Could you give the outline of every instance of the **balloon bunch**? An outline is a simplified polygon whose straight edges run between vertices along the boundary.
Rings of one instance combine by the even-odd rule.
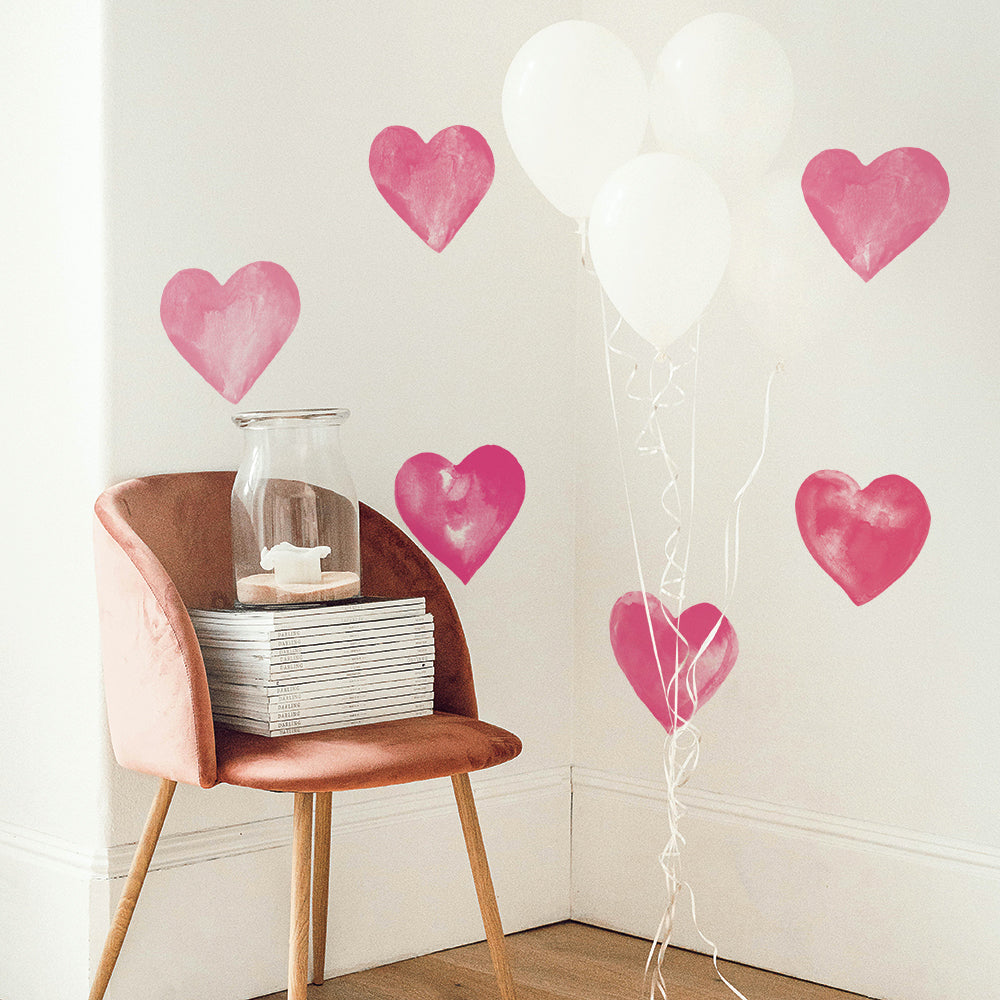
[[[636,57],[615,34],[596,24],[572,19],[553,24],[531,37],[515,55],[504,82],[501,111],[512,149],[531,181],[558,210],[576,220],[603,292],[622,318],[611,328],[604,308],[605,357],[640,588],[618,600],[611,617],[612,650],[629,683],[667,732],[664,754],[670,840],[659,859],[667,880],[668,903],[649,957],[659,950],[649,994],[667,996],[661,965],[672,933],[675,904],[685,884],[679,877],[679,819],[683,810],[675,794],[697,763],[698,734],[689,723],[693,714],[724,680],[737,656],[736,636],[723,611],[704,603],[684,610],[688,551],[678,551],[683,505],[690,517],[694,504],[694,386],[685,391],[677,380],[682,370],[691,369],[696,382],[701,318],[727,270],[732,239],[728,199],[737,200],[760,180],[781,147],[791,122],[793,91],[791,66],[780,45],[765,29],[744,16],[719,12],[698,18],[672,36],[659,55],[650,87]],[[669,525],[659,597],[647,593],[625,465],[612,371],[612,354],[633,362],[625,392],[649,408],[637,445],[640,454],[662,459],[667,480],[659,497]],[[690,497],[681,496],[679,466],[669,454],[659,417],[691,402]],[[656,351],[648,366],[648,390],[637,393],[639,360],[613,344],[624,322]],[[730,524],[726,528],[726,602],[735,586],[740,506],[761,459],[734,500],[733,564],[730,572]],[[641,152],[650,123],[659,151]],[[685,359],[677,365],[666,354],[669,347]],[[663,605],[661,597],[676,603],[676,616]],[[693,330],[691,344],[671,347]],[[765,443],[771,384],[765,398]],[[697,930],[717,960],[716,947]],[[734,994],[743,995],[719,975]]]
[[[730,247],[730,217],[723,192],[737,193],[763,174],[780,148],[791,122],[793,90],[790,64],[779,44],[765,29],[742,15],[719,13],[702,16],[675,33],[659,55],[651,88],[633,52],[615,34],[596,24],[574,20],[558,22],[534,34],[515,55],[504,82],[501,113],[513,151],[530,179],[557,209],[587,226],[594,269],[611,302],[635,331],[660,351],[697,321],[714,294],[726,268]],[[661,151],[640,154],[650,121]]]
[[[659,595],[677,603],[674,632],[683,641],[677,622],[683,610],[688,553],[678,549],[685,503],[693,511],[694,455],[694,387],[685,391],[678,379],[685,368],[697,379],[701,315],[716,292],[729,261],[731,238],[728,198],[748,191],[770,165],[790,128],[793,101],[792,72],[781,46],[764,28],[744,16],[719,12],[695,19],[670,38],[658,57],[651,87],[630,48],[606,28],[586,21],[566,20],[541,29],[520,48],[509,67],[502,92],[502,114],[512,148],[527,174],[555,208],[576,219],[604,294],[622,317],[612,329],[601,296],[608,378],[619,445],[621,438],[611,366],[612,353],[633,362],[625,390],[629,399],[646,404],[649,413],[636,444],[639,454],[663,459],[666,482],[659,499],[669,523]],[[679,466],[668,452],[660,418],[691,401],[690,500],[681,497]],[[656,351],[648,367],[648,391],[635,395],[640,364],[634,355],[613,345],[624,322]],[[761,460],[734,501],[733,567],[729,576],[730,525],[726,530],[726,601],[735,584],[740,504]],[[676,658],[669,683],[656,644],[649,601],[645,599],[649,653],[666,696],[682,665]],[[642,594],[646,592],[623,458],[622,469]],[[661,151],[641,152],[650,123]],[[683,718],[675,711],[668,732],[688,721],[694,709]],[[623,667],[634,687],[646,681]],[[692,343],[670,347],[693,330]],[[668,347],[684,359],[678,364],[665,354]],[[765,441],[770,393],[770,381],[765,399]],[[653,712],[661,722],[670,714]]]

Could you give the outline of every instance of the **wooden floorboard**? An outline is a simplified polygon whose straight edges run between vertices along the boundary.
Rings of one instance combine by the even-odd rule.
[[[649,983],[644,974],[650,946],[648,941],[569,921],[507,936],[507,941],[518,1000],[644,1000],[649,997]],[[496,1000],[498,993],[487,946],[482,942],[343,976],[309,988],[309,1000]],[[749,1000],[864,1000],[853,994],[720,960],[719,969]],[[661,968],[669,1000],[734,1000],[734,995],[718,977],[709,957],[670,947]],[[283,1000],[283,991],[259,1000]]]

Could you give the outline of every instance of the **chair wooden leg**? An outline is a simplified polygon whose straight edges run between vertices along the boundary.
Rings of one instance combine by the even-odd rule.
[[[119,955],[155,848],[177,783],[164,777],[161,781],[148,815],[142,835],[138,843],[127,880],[106,939],[96,975],[89,996],[89,1000],[102,1000]]]
[[[452,776],[453,786],[488,944],[502,1000],[515,1000],[514,986],[506,951],[506,945],[476,810],[475,803],[468,774],[456,774]]]
[[[315,807],[313,845],[312,891],[313,984],[320,985],[324,980],[329,888],[329,875],[332,803],[332,792],[318,792],[315,796]]]
[[[308,972],[309,920],[312,831],[312,816],[313,794],[306,792],[296,792],[294,800],[293,829],[293,852],[288,970],[288,1000],[306,1000]]]

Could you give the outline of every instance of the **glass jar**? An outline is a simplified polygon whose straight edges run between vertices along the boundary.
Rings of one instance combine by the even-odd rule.
[[[238,604],[263,605],[334,601],[360,594],[360,559],[358,503],[355,488],[340,448],[339,428],[350,415],[347,409],[317,409],[249,412],[236,415],[233,420],[244,432],[243,458],[234,483],[231,502],[233,562]]]

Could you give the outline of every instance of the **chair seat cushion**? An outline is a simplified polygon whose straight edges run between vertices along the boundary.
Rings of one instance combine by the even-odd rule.
[[[394,720],[306,734],[266,737],[239,732],[216,726],[217,781],[224,783],[274,791],[316,792],[378,787],[474,771],[500,764],[519,755],[522,742],[510,732],[479,720],[440,711],[428,716]]]

